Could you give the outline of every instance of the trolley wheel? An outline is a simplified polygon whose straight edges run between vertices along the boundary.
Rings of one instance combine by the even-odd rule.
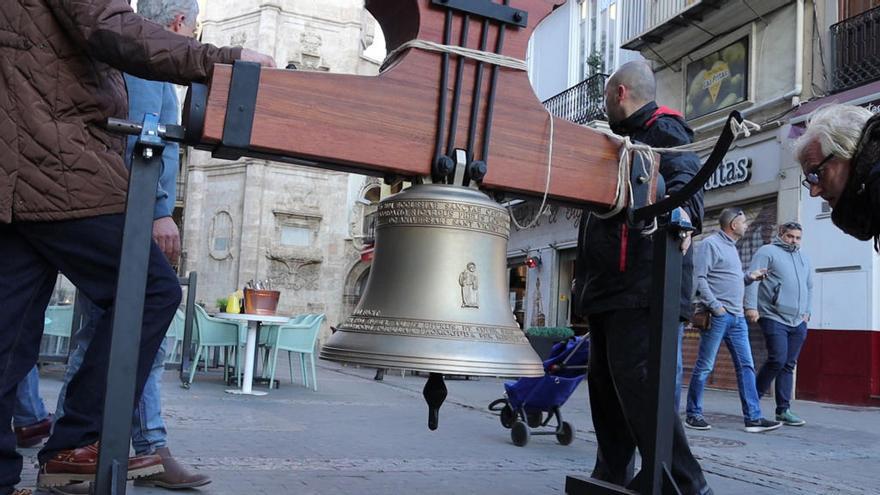
[[[556,435],[557,441],[562,445],[567,445],[571,444],[574,438],[574,430],[571,424],[567,422],[563,422],[560,431]]]
[[[543,411],[526,411],[526,420],[529,427],[533,428],[537,428],[543,425]]]
[[[529,430],[526,424],[522,422],[517,420],[512,424],[511,431],[511,437],[512,441],[515,445],[520,447],[524,446],[528,443],[529,437]]]
[[[506,428],[510,429],[516,420],[516,414],[508,403],[500,410],[500,420],[502,425]]]

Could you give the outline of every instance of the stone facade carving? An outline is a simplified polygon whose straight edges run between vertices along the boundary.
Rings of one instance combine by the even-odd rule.
[[[229,40],[229,46],[244,46],[247,42],[247,33],[244,31],[238,31],[231,34]]]
[[[353,217],[355,194],[366,181],[363,177],[289,164],[247,159],[232,162],[215,159],[205,152],[192,150],[188,152],[182,233],[187,264],[181,270],[199,272],[198,299],[212,309],[214,300],[243,285],[247,280],[269,278],[282,292],[278,310],[283,314],[318,312],[327,314],[326,332],[342,318],[344,282],[348,271],[359,264],[359,250],[352,245],[350,225],[363,221]],[[202,11],[202,40],[216,45],[238,45],[272,54],[281,65],[290,60],[307,69],[336,71],[350,74],[377,75],[379,64],[363,57],[363,40],[372,36],[375,22],[363,9],[363,0],[323,0],[319,2],[280,0],[265,2],[254,0],[211,0]],[[229,245],[232,255],[221,259],[212,256],[212,213],[225,209],[235,221]],[[297,229],[311,229],[307,244],[284,245],[281,236],[305,235]],[[291,219],[318,218],[320,222],[300,224]]]

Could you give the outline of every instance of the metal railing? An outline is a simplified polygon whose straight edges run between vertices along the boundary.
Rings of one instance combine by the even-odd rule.
[[[543,102],[546,108],[555,116],[582,125],[586,124],[592,121],[605,119],[604,102],[604,87],[608,74],[596,74],[568,89],[550,98]]]
[[[621,40],[625,43],[666,22],[702,1],[703,0],[654,0],[650,1],[640,0],[622,0],[620,12],[624,15],[622,25]]]
[[[832,92],[838,92],[880,79],[880,7],[876,7],[832,25],[830,29],[832,52],[832,61],[831,88]]]

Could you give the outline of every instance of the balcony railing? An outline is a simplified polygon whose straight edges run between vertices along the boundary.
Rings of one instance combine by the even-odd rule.
[[[655,0],[651,1],[639,0],[623,0],[620,11],[623,15],[621,38],[624,44],[646,33],[680,15],[695,5],[700,4],[703,0]]]
[[[832,74],[831,87],[832,92],[838,92],[880,79],[880,7],[876,7],[853,17],[844,20],[830,27],[832,50]]]
[[[595,120],[605,120],[604,105],[604,85],[608,76],[604,74],[596,74],[572,87],[544,101],[545,107],[554,115],[578,124],[583,125]]]

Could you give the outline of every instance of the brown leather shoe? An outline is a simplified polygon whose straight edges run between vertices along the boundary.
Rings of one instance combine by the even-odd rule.
[[[50,415],[46,419],[34,424],[22,427],[18,427],[14,428],[18,448],[28,448],[33,447],[41,443],[46,438],[50,436],[54,416]]]
[[[201,487],[212,482],[208,476],[201,474],[196,474],[188,472],[185,467],[176,461],[171,454],[169,448],[158,448],[155,453],[161,457],[164,470],[162,474],[156,474],[135,480],[134,484],[137,486],[154,486],[169,489],[181,489]]]
[[[60,451],[51,459],[40,466],[37,481],[38,488],[48,488],[67,485],[79,481],[91,481],[95,478],[98,456],[98,442],[81,448]],[[162,459],[157,455],[129,457],[127,479],[130,480],[163,472]]]

